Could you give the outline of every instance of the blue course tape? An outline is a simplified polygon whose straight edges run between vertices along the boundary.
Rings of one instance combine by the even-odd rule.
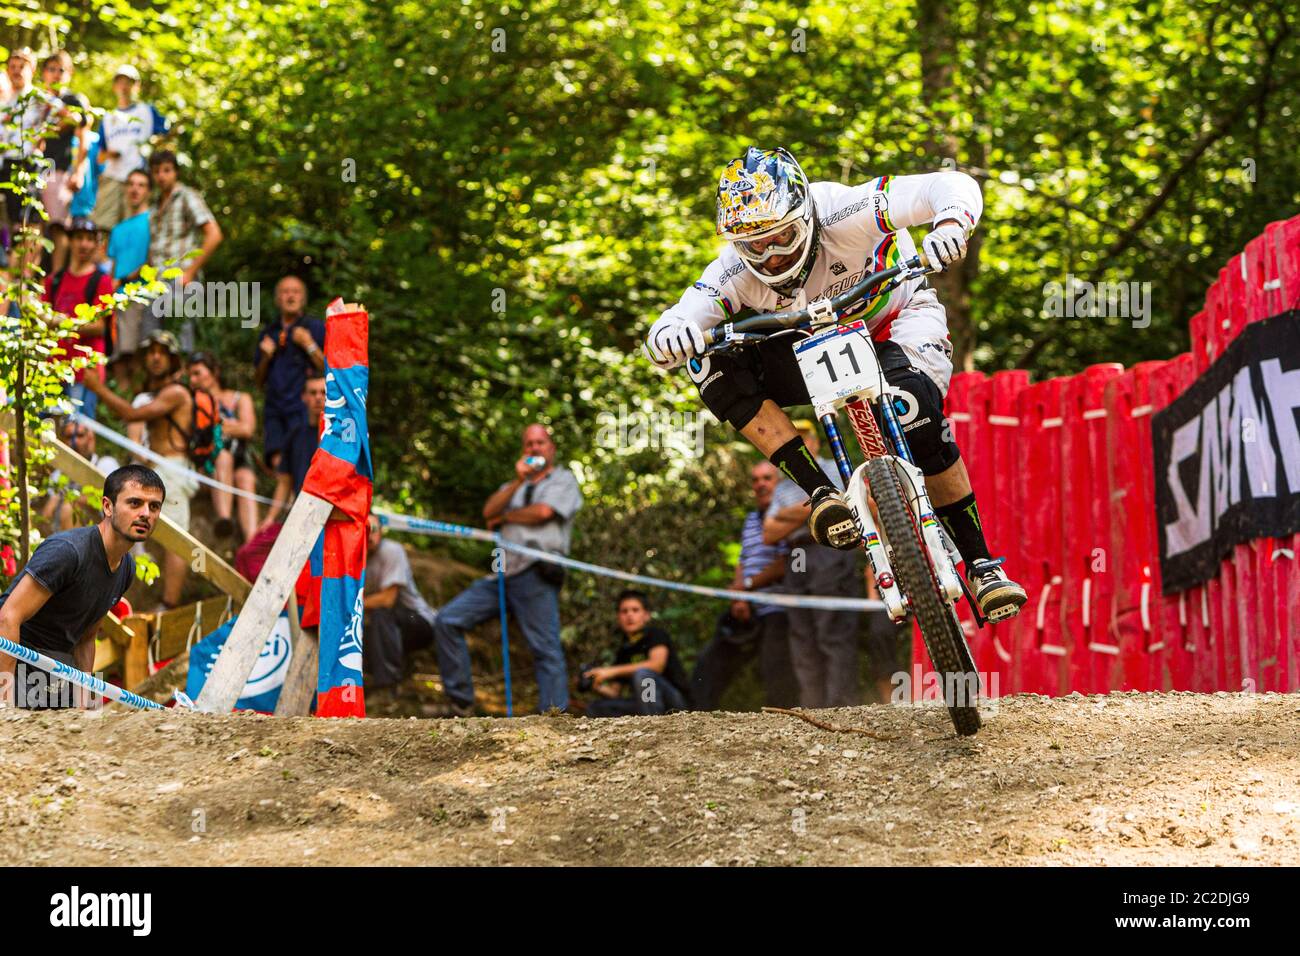
[[[166,709],[155,702],[113,685],[2,637],[0,637],[0,651],[72,683],[105,697],[140,709],[161,710]]]
[[[853,611],[884,610],[882,601],[856,598],[793,595],[768,592],[743,592],[670,581],[604,567],[502,540],[492,532],[451,523],[375,510],[382,523],[395,530],[482,541],[539,560],[562,565],[575,570],[647,586],[721,599],[784,607]],[[142,457],[163,462],[156,454],[98,423],[79,416],[80,421],[97,434]],[[268,503],[268,499],[222,483],[203,475],[191,473],[201,483],[230,491],[234,495]]]
[[[821,596],[808,596],[761,592],[736,591],[670,581],[608,568],[503,540],[489,532],[464,526],[403,515],[375,511],[382,524],[395,530],[463,538],[495,543],[498,547],[530,557],[588,573],[658,588],[729,600],[739,600],[758,604],[829,610],[863,611],[884,609],[883,602],[876,600]]]

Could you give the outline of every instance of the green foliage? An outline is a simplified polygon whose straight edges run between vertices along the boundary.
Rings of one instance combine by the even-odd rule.
[[[978,368],[1030,367],[1037,377],[1075,372],[1092,362],[1167,357],[1187,346],[1186,325],[1222,264],[1269,221],[1296,213],[1300,175],[1295,97],[1300,70],[1292,4],[1013,3],[1005,0],[864,4],[681,0],[512,0],[490,5],[458,0],[336,0],[42,3],[80,43],[78,84],[105,106],[111,65],[129,59],[145,72],[144,95],[175,119],[187,179],[204,191],[228,238],[207,270],[212,277],[262,281],[267,316],[272,282],[289,269],[307,275],[317,311],[337,295],[371,309],[371,424],[377,486],[395,507],[477,524],[482,500],[509,474],[522,424],[545,421],[592,497],[575,541],[578,555],[684,580],[704,579],[735,530],[742,493],[716,451],[727,431],[711,432],[711,471],[659,452],[623,453],[596,440],[605,414],[697,407],[686,376],[656,374],[636,351],[644,330],[716,253],[711,201],[718,168],[749,141],[787,144],[814,177],[851,181],[938,169],[942,141],[985,187],[980,265],[969,287]],[[1044,286],[1071,273],[1090,280],[1151,282],[1152,325],[1138,330],[1127,319],[1044,318]],[[571,635],[598,630],[616,581],[571,592],[565,611]],[[200,328],[200,341],[236,358],[252,355],[256,332],[234,324]],[[682,612],[697,630],[708,615],[686,600]]]

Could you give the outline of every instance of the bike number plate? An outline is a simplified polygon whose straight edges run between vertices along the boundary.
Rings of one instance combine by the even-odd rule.
[[[878,361],[864,322],[860,320],[827,329],[799,343],[794,350],[813,405],[827,404],[862,393],[873,399],[880,390],[880,375]]]

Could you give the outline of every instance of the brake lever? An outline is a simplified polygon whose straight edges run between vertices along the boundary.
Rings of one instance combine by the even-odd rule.
[[[702,354],[709,354],[714,352],[726,350],[737,345],[762,342],[768,338],[768,334],[750,333],[736,333],[732,332],[727,338],[708,347]]]

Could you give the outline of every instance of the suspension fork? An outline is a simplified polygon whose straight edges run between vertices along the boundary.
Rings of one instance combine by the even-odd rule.
[[[908,490],[908,499],[941,586],[949,598],[955,600],[962,595],[961,582],[945,543],[941,527],[931,505],[922,474],[916,465],[888,393],[880,395],[878,408],[883,434],[870,407],[858,397],[846,403],[852,425],[867,457],[880,457],[892,454],[897,459],[895,465],[904,488]]]
[[[868,503],[868,491],[865,478],[865,463],[854,472],[836,423],[833,406],[819,406],[816,410],[830,445],[846,491],[846,499],[862,534],[862,545],[867,555],[873,579],[890,618],[895,621],[902,620],[906,614],[906,605],[900,589],[895,581],[881,537]],[[851,417],[860,442],[865,450],[868,446],[883,448],[878,429],[874,431],[875,439],[871,444],[865,439],[855,420]],[[873,430],[875,425],[866,406],[860,404]]]

